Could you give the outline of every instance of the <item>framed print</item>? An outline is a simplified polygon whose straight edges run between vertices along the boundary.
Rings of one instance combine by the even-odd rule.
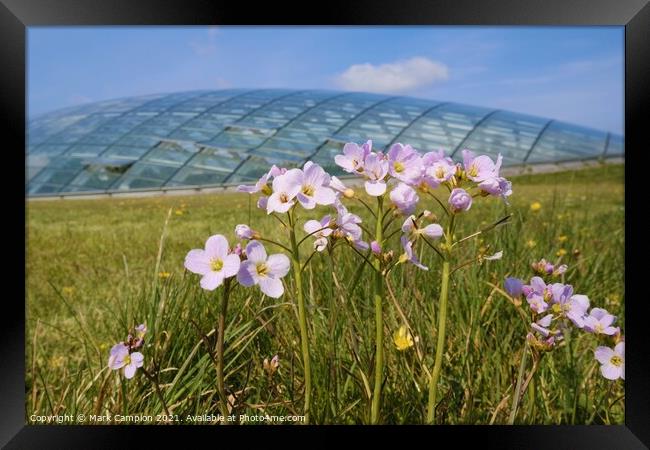
[[[23,174],[24,191],[5,200],[25,218],[24,227],[9,219],[7,236],[24,235],[25,247],[15,238],[8,285],[24,274],[25,282],[6,303],[5,349],[0,398],[3,407],[2,442],[7,448],[123,446],[149,445],[178,429],[210,439],[254,429],[265,443],[279,430],[297,433],[429,433],[462,442],[474,438],[493,448],[648,448],[648,351],[643,344],[643,261],[646,239],[640,205],[645,194],[642,131],[647,115],[650,8],[646,2],[480,2],[333,5],[319,12],[226,4],[186,3],[4,2],[0,9],[4,42],[2,86],[8,174]]]

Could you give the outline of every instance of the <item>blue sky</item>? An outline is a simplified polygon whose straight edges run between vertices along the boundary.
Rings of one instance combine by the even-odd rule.
[[[195,89],[217,89],[235,87],[277,87],[358,90],[407,95],[504,109],[562,120],[622,134],[624,125],[624,27],[452,27],[430,26],[390,27],[220,27],[29,27],[28,32],[28,105],[30,117],[58,108],[112,98]]]

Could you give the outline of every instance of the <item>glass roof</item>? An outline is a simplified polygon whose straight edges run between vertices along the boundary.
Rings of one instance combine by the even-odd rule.
[[[548,163],[624,155],[624,140],[622,136],[553,120],[505,111],[441,101],[353,92],[276,89],[231,89],[215,91],[197,91],[154,95],[105,101],[67,108],[39,116],[28,123],[26,190],[29,195],[47,195],[88,191],[122,191],[184,186],[207,186],[254,181],[267,171],[270,164],[298,166],[313,159],[333,174],[343,174],[332,160],[346,142],[372,139],[374,148],[384,149],[396,142],[408,143],[423,152],[441,149],[458,161],[462,148],[494,156],[501,152],[505,166],[529,163]]]

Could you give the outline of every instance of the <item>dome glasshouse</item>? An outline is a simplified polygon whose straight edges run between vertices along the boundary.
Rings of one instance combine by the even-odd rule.
[[[269,89],[250,90],[233,89],[213,91],[197,91],[126,98],[87,104],[44,114],[28,122],[27,174],[26,187],[28,196],[44,196],[92,192],[118,192],[232,185],[255,181],[273,164],[291,167],[312,159],[333,174],[341,174],[333,159],[346,142],[363,142],[371,137],[375,149],[385,148],[396,142],[408,144],[423,152],[440,149],[458,160],[463,147],[492,156],[502,153],[504,166],[515,166],[622,157],[624,145],[622,136],[554,120],[506,111],[419,98],[351,92]]]

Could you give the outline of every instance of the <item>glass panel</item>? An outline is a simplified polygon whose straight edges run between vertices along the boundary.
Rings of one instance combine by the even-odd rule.
[[[546,130],[540,138],[530,155],[527,162],[565,161],[598,157],[602,155],[605,147],[606,133],[582,127],[561,122],[553,122]]]
[[[201,151],[188,162],[186,166],[189,166],[228,173],[232,172],[247,156],[247,154],[241,151],[207,147],[203,147]]]
[[[141,158],[150,148],[137,147],[115,146],[111,146],[102,156],[110,157],[114,157],[120,159],[124,159],[137,160]]]
[[[216,138],[205,143],[211,146],[222,147],[247,149],[256,147],[267,139],[265,136],[255,135],[251,132],[239,133],[233,132],[225,132]]]
[[[125,175],[122,179],[118,181],[114,189],[123,190],[135,189],[144,188],[156,188],[161,186],[161,181],[127,175]]]
[[[79,145],[74,145],[67,150],[65,154],[67,155],[74,156],[91,157],[96,156],[102,153],[106,148],[106,146],[98,146],[94,145],[78,144]]]
[[[159,143],[160,139],[159,137],[140,135],[133,134],[129,134],[117,140],[116,145],[126,146],[141,147],[151,147]]]
[[[213,138],[219,134],[220,130],[215,130],[209,131],[184,127],[174,132],[169,136],[171,139],[186,140],[199,142],[204,141],[208,141]]]
[[[200,150],[198,146],[192,143],[179,141],[164,141],[159,144],[150,151],[142,160],[145,161],[175,166],[182,166],[186,161]]]
[[[32,182],[35,183],[63,185],[67,184],[77,173],[76,171],[70,171],[58,169],[46,168],[39,173],[33,180]]]
[[[50,156],[61,155],[69,147],[66,145],[47,145],[43,144],[45,145],[40,145],[36,146],[32,152],[32,154],[42,154]]]
[[[158,180],[160,184],[170,178],[177,170],[177,168],[162,165],[152,164],[147,164],[142,162],[138,162],[131,167],[127,172],[127,176],[142,178],[146,178],[154,180]]]
[[[225,179],[227,175],[222,172],[213,171],[194,167],[184,167],[173,177],[167,185],[168,186],[193,185],[212,185],[222,183]]]
[[[61,186],[54,185],[30,184],[27,190],[29,194],[47,194],[59,192]]]
[[[507,158],[510,165],[518,162],[522,164],[530,149],[535,142],[539,134],[546,125],[549,120],[506,112],[497,112],[480,124],[468,137],[462,146],[473,151],[495,157],[500,153],[504,158],[504,165]]]
[[[85,188],[103,190],[108,189],[112,183],[122,175],[122,169],[107,168],[90,168],[83,171],[72,181],[72,185]]]

